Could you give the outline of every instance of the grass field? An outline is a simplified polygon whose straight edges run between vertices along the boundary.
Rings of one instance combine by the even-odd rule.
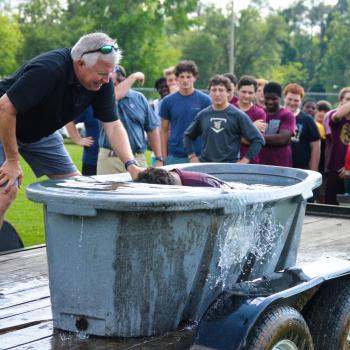
[[[42,204],[33,203],[27,199],[25,192],[26,187],[31,183],[44,180],[47,177],[44,177],[37,179],[28,165],[21,158],[21,165],[23,170],[24,176],[22,188],[21,188],[15,201],[6,215],[5,219],[11,223],[16,229],[26,246],[41,244],[45,243],[45,239],[43,217],[43,209]],[[72,158],[74,163],[81,172],[82,147],[72,144],[66,144],[66,147]],[[146,158],[149,165],[150,163],[150,158],[151,154],[148,150],[146,153]]]
[[[26,187],[30,184],[44,179],[47,177],[43,177],[39,179],[36,178],[31,169],[22,159],[21,164],[23,170],[24,176],[22,188],[21,188],[15,201],[6,215],[5,219],[11,223],[16,229],[26,246],[41,244],[45,241],[43,218],[43,209],[41,204],[34,203],[28,200],[25,193]],[[81,170],[82,147],[70,144],[67,144],[66,146],[76,166]]]

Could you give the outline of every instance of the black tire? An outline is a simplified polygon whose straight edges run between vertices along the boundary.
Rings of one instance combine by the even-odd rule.
[[[294,345],[299,350],[313,350],[314,348],[310,332],[304,319],[298,311],[289,306],[274,306],[266,311],[259,319],[249,335],[247,350],[269,350],[274,348],[278,344],[282,342],[289,342]]]
[[[308,325],[313,338],[314,343],[316,350],[350,350],[349,340],[350,326],[350,280],[342,280],[323,286],[319,290],[303,310],[303,314]]]

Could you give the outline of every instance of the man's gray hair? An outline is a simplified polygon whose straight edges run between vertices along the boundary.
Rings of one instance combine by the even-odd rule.
[[[92,66],[97,62],[98,58],[111,63],[115,66],[118,64],[122,56],[120,50],[112,50],[112,53],[104,54],[100,52],[89,53],[84,55],[85,52],[93,50],[97,50],[104,45],[116,45],[116,41],[112,39],[104,33],[97,33],[99,32],[85,35],[81,37],[71,50],[71,56],[74,62],[79,59],[83,59],[87,66]]]

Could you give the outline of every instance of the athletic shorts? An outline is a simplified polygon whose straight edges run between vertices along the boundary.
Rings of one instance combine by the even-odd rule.
[[[72,161],[70,156],[64,146],[63,142],[63,138],[58,131],[46,137],[45,137],[36,142],[30,143],[24,143],[18,142],[18,149],[21,155],[31,168],[36,176],[36,177],[40,177],[44,175],[65,175],[78,171]],[[0,167],[5,160],[5,156],[2,144],[0,142]]]

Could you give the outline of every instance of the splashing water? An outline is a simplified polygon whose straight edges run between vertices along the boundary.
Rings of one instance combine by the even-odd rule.
[[[219,251],[220,253],[218,266],[220,271],[218,276],[215,281],[215,287],[220,285],[224,288],[233,268],[241,272],[247,256],[253,257],[261,265],[274,254],[273,250],[278,244],[284,230],[284,226],[275,219],[271,207],[266,207],[261,203],[256,204],[247,206],[243,212],[237,215],[225,219],[219,231]]]

